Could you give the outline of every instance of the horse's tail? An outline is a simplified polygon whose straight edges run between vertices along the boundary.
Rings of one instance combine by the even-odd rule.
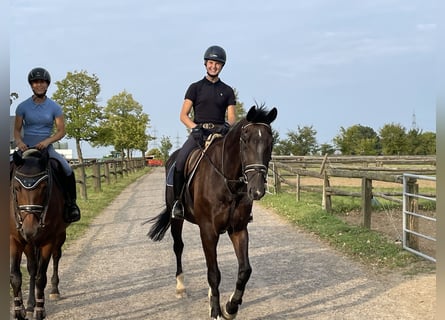
[[[149,238],[153,240],[154,241],[161,241],[163,238],[171,223],[170,216],[170,212],[169,212],[166,207],[160,214],[153,218],[148,221],[148,222],[153,223],[153,224],[148,233]]]

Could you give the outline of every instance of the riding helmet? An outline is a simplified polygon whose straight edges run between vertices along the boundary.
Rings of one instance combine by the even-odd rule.
[[[226,60],[226,53],[224,49],[222,47],[214,45],[215,46],[210,46],[205,52],[204,56],[204,60],[212,60],[220,62],[224,64],[225,64]]]
[[[48,86],[51,82],[51,78],[49,72],[45,69],[40,67],[36,67],[29,72],[28,76],[28,80],[29,84],[36,80],[43,80],[47,82],[48,84]]]

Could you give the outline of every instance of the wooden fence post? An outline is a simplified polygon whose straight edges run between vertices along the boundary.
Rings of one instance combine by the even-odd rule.
[[[299,202],[300,200],[300,174],[297,174],[296,177],[296,201]]]
[[[276,193],[281,193],[281,183],[279,175],[279,171],[278,166],[275,166],[274,175],[274,182]]]
[[[362,178],[362,203],[363,225],[364,227],[370,229],[371,227],[371,221],[372,205],[371,200],[372,202],[372,180],[367,178]]]
[[[101,192],[101,180],[100,167],[100,163],[96,162],[93,166],[93,172],[94,188],[95,192]]]
[[[106,162],[104,164],[104,172],[105,180],[108,185],[110,184],[110,175],[109,164],[110,163]]]
[[[80,194],[82,199],[86,200],[88,199],[87,194],[86,178],[85,165],[84,167],[83,165],[79,167],[80,171],[80,173],[78,176],[78,181],[80,185]]]
[[[419,219],[408,213],[406,221],[406,229],[413,231],[418,232],[419,224]],[[408,232],[406,234],[406,240],[407,246],[415,250],[419,250],[419,240],[417,236]],[[418,211],[418,203],[417,198],[412,196],[408,196],[406,200],[408,202],[406,206],[409,212],[414,212],[414,213]],[[411,194],[418,194],[418,188],[417,179],[413,178],[409,178],[407,182],[407,192]]]
[[[330,184],[328,175],[326,171],[324,171],[323,177],[323,181],[322,200],[322,209],[326,210],[328,212],[332,212],[332,205],[330,192],[326,189],[330,188]]]

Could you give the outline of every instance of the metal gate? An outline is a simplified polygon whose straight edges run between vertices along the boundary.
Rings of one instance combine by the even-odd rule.
[[[403,178],[403,248],[413,253],[431,261],[436,262],[436,258],[432,256],[432,254],[423,250],[419,244],[419,239],[425,242],[436,245],[436,240],[435,235],[427,234],[427,231],[423,231],[419,227],[419,222],[424,221],[431,224],[436,224],[436,217],[427,214],[418,209],[419,199],[426,203],[431,202],[436,202],[436,196],[427,195],[423,195],[419,192],[418,187],[414,187],[413,181],[424,180],[436,181],[436,177],[430,176],[419,175],[404,173]]]

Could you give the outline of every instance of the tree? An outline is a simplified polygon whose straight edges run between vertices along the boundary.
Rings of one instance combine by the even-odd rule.
[[[372,128],[360,125],[355,125],[346,129],[343,127],[341,127],[340,132],[333,140],[338,150],[340,150],[343,155],[376,155],[380,153],[380,143],[379,138],[377,134]]]
[[[90,75],[85,71],[68,72],[66,77],[63,80],[55,82],[57,89],[51,98],[62,106],[64,112],[65,122],[66,136],[75,140],[78,158],[80,163],[83,163],[82,149],[80,145],[81,141],[93,141],[97,135],[98,125],[98,121],[100,121],[102,112],[97,103],[97,97],[100,92],[100,86],[96,75]]]
[[[104,118],[101,123],[101,127],[94,142],[97,145],[112,145],[116,150],[121,152],[122,155],[126,154],[127,158],[132,158],[132,150],[140,150],[144,156],[150,137],[145,131],[149,126],[149,118],[147,114],[143,113],[143,106],[134,100],[132,95],[124,91],[114,96],[107,101],[107,105],[104,109]]]
[[[279,141],[279,145],[276,149],[280,154],[285,155],[312,155],[317,153],[318,149],[317,141],[315,137],[317,132],[312,126],[306,126],[302,127],[298,126],[296,131],[289,131],[287,134],[288,139]]]
[[[382,152],[385,155],[404,155],[408,154],[407,145],[407,138],[405,128],[399,124],[386,124],[380,129],[379,133]]]
[[[423,133],[420,129],[412,129],[406,134],[407,146],[408,154],[413,155],[429,155],[436,154],[436,134],[432,132],[427,132]]]
[[[326,143],[322,144],[321,144],[319,148],[319,152],[321,155],[325,155],[326,154],[331,155],[335,153],[335,147],[330,144]]]
[[[419,151],[420,152],[416,154],[429,155],[435,155],[436,153],[436,139],[437,141],[436,133],[432,132],[426,132],[421,135],[421,141],[422,141],[421,145],[424,146],[423,150]]]
[[[236,89],[237,88],[233,88],[234,91],[236,99],[235,111],[236,115],[236,121],[238,121],[244,117],[245,117],[246,113],[245,109],[244,108],[244,103],[239,101],[238,92]]]
[[[161,159],[165,162],[168,160],[171,148],[172,148],[172,144],[169,138],[170,137],[163,136],[160,141],[160,145]]]
[[[153,159],[162,159],[163,157],[161,152],[158,148],[154,148],[147,151],[146,156],[151,156],[155,158]]]

